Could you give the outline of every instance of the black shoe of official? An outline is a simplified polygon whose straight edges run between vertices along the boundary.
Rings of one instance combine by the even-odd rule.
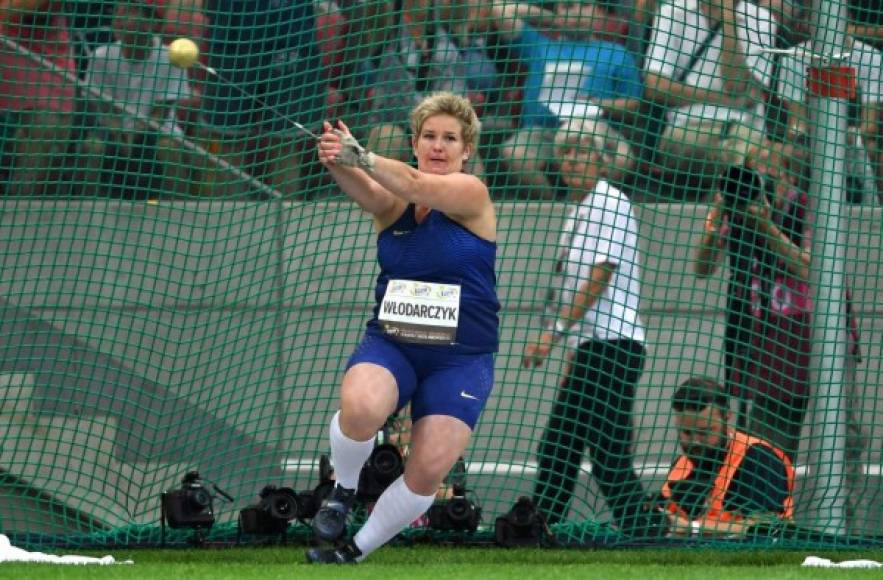
[[[348,514],[354,502],[357,490],[344,488],[337,484],[312,519],[312,526],[315,536],[321,540],[332,542],[341,538],[345,534]]]
[[[351,541],[335,548],[315,548],[309,549],[306,553],[306,558],[308,563],[317,564],[356,564],[362,553],[354,543]]]

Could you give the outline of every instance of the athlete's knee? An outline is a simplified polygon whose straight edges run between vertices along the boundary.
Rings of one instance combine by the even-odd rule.
[[[340,419],[341,430],[349,437],[356,440],[366,440],[376,435],[385,422],[390,413],[385,412],[383,406],[368,399],[368,401],[342,397]]]
[[[367,384],[351,384],[345,384],[341,394],[341,428],[348,436],[360,440],[364,440],[374,435],[379,430],[394,411],[397,400],[394,386],[378,384],[372,386]]]
[[[412,492],[419,495],[431,495],[435,493],[444,481],[450,468],[441,469],[438,463],[434,464],[430,461],[420,460],[425,459],[413,454],[408,458],[406,469],[404,476],[405,483]]]
[[[433,492],[442,482],[456,462],[461,457],[466,446],[463,437],[449,434],[449,437],[432,435],[430,442],[424,437],[428,434],[424,432],[416,435],[416,439],[412,440],[411,450],[405,470],[405,480],[411,490],[418,494],[427,495]],[[464,438],[467,443],[469,438]]]
[[[413,446],[407,462],[405,472],[405,482],[412,491],[420,495],[429,495],[435,492],[442,484],[454,465],[463,454],[463,450],[456,444],[449,443],[447,444],[441,443],[437,446],[419,446],[416,450]]]

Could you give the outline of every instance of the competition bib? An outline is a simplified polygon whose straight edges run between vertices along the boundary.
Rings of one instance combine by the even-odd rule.
[[[457,285],[423,282],[408,280],[390,280],[381,304],[378,317],[381,327],[388,336],[403,342],[430,344],[455,344],[458,324],[461,287]]]

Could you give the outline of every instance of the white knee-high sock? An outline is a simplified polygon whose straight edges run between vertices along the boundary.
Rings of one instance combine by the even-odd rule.
[[[344,488],[357,489],[360,471],[374,448],[374,438],[364,441],[357,441],[349,438],[341,431],[339,418],[340,410],[333,416],[330,426],[330,433],[331,461],[334,471],[336,482]]]
[[[404,476],[399,476],[384,492],[378,500],[365,524],[354,537],[354,541],[364,557],[383,545],[391,539],[403,529],[428,510],[435,500],[435,495],[424,496],[416,494],[409,489],[404,480]]]

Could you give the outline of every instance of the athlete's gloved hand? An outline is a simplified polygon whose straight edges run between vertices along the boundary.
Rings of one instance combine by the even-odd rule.
[[[342,148],[336,157],[336,163],[340,165],[352,167],[359,167],[370,173],[374,171],[375,161],[375,155],[371,152],[365,150],[351,134],[335,129],[334,132],[339,135]]]

